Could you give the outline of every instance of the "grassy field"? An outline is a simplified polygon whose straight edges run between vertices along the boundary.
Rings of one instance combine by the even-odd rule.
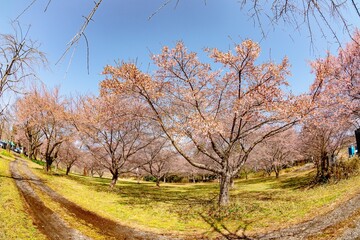
[[[12,159],[12,154],[4,150],[1,150],[0,155],[0,239],[33,239],[40,240],[45,238],[34,226],[31,219],[25,211],[23,203],[16,186],[14,181],[11,177],[9,169],[9,164]]]
[[[225,209],[219,210],[216,206],[218,187],[218,183],[174,184],[162,184],[161,188],[157,188],[154,183],[144,182],[139,183],[126,179],[121,179],[113,190],[109,188],[110,179],[93,178],[76,175],[65,176],[62,172],[51,174],[45,174],[42,166],[28,160],[29,165],[38,176],[45,180],[46,184],[70,200],[101,215],[137,229],[147,230],[159,233],[170,233],[181,236],[193,236],[203,235],[211,237],[216,236],[220,232],[227,234],[231,232],[239,234],[243,231],[247,234],[272,230],[285,227],[311,218],[315,216],[329,211],[359,192],[360,176],[336,183],[311,187],[309,184],[313,177],[313,171],[292,171],[282,174],[279,179],[272,177],[253,177],[246,180],[237,180],[231,194],[232,204]],[[0,239],[44,239],[43,235],[34,227],[23,206],[22,199],[17,190],[9,171],[9,164],[13,157],[7,153],[3,156],[0,151]],[[95,239],[104,239],[101,235],[91,229],[80,224],[76,218],[70,215],[57,204],[50,201],[48,196],[37,192],[45,203],[63,217],[71,226],[80,230]],[[335,231],[343,226],[337,226],[327,231]]]
[[[246,233],[259,232],[280,228],[309,219],[319,214],[327,212],[359,191],[360,176],[334,184],[331,184],[309,188],[309,183],[313,176],[311,171],[295,171],[284,174],[278,179],[271,177],[263,178],[259,177],[236,181],[234,188],[231,192],[232,204],[227,208],[219,211],[216,206],[218,183],[176,184],[164,184],[159,188],[155,187],[154,183],[143,182],[139,184],[135,181],[121,179],[112,191],[109,187],[109,179],[94,178],[77,175],[66,176],[61,173],[49,175],[44,173],[41,166],[31,163],[34,172],[44,179],[49,186],[70,200],[101,215],[118,221],[126,225],[145,230],[149,230],[160,233],[172,233],[176,235],[193,235],[204,234],[208,236],[214,236],[217,230],[225,234],[239,232],[246,230]]]

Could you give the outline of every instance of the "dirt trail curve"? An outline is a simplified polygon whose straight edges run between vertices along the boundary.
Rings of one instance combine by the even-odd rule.
[[[335,209],[323,215],[320,215],[309,221],[298,224],[290,227],[265,234],[256,236],[256,237],[250,239],[263,239],[261,240],[276,239],[292,240],[299,239],[306,239],[311,236],[324,232],[324,230],[335,225],[345,221],[357,212],[356,211],[360,209],[360,192],[356,196],[351,199]],[[346,240],[355,239],[360,239],[360,223],[358,223],[355,228],[349,228],[345,230],[342,234],[340,233],[341,236],[335,237],[331,237],[331,239],[342,239]]]
[[[35,224],[37,225],[40,231],[41,231],[51,239],[57,240],[60,239],[90,239],[73,229],[72,229],[55,213],[52,210],[45,206],[29,183],[29,179],[25,178],[20,172],[18,168],[18,162],[11,162],[10,165],[12,176],[15,180],[16,184],[23,196],[27,204],[29,212],[30,212],[34,219]]]
[[[31,185],[35,185],[37,189],[50,196],[53,201],[58,203],[69,212],[73,214],[78,218],[95,228],[104,235],[106,235],[113,239],[122,239],[126,240],[139,239],[175,239],[172,237],[168,237],[140,231],[121,225],[114,221],[102,217],[90,211],[84,209],[72,202],[66,199],[54,191],[42,182],[38,177],[34,175],[28,167],[26,162],[17,158],[10,166],[12,175],[15,180],[18,187],[29,207],[29,212],[31,213],[35,223],[43,233],[51,239],[90,239],[76,230],[72,229],[55,213],[51,209],[47,208],[35,192]]]

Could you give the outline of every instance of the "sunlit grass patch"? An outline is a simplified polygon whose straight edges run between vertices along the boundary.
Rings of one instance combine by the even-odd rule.
[[[1,156],[13,158],[14,156],[12,152],[4,149],[0,149],[0,154]]]
[[[14,181],[11,177],[9,167],[10,159],[2,157],[0,157],[0,239],[46,239],[34,226],[30,217],[26,211],[25,211],[21,196],[18,191]]]

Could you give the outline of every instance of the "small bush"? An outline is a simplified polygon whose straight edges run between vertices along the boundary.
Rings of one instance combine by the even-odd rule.
[[[352,176],[358,175],[360,172],[360,161],[359,157],[353,157],[349,159],[340,159],[340,160],[333,168],[333,175],[336,180],[345,179],[346,179]]]
[[[143,179],[145,181],[152,182],[156,182],[157,178],[156,177],[151,175],[146,175],[148,176],[144,176]]]
[[[215,174],[207,174],[203,176],[201,181],[204,182],[211,182],[216,180],[218,176]]]
[[[182,177],[180,181],[180,183],[189,183],[194,181],[191,180],[187,177]]]
[[[31,161],[39,165],[44,166],[45,166],[45,162],[44,162],[40,160],[35,159],[31,159]]]
[[[174,174],[173,175],[169,175],[166,179],[167,182],[172,183],[179,183],[183,182],[184,177]]]

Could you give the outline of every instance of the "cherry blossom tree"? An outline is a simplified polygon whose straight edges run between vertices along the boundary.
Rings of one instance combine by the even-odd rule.
[[[26,147],[27,156],[31,159],[36,159],[37,157],[35,153],[40,147],[43,143],[42,140],[43,136],[43,132],[41,131],[40,126],[36,120],[37,110],[37,106],[33,104],[34,99],[38,97],[37,94],[38,90],[34,88],[30,91],[34,91],[34,94],[25,95],[17,100],[15,104],[15,116],[16,120],[15,124],[17,125],[19,130],[18,133],[19,134],[18,138],[26,140],[23,143]]]
[[[140,162],[139,165],[141,169],[150,174],[156,178],[156,186],[160,188],[160,180],[165,177],[166,174],[168,174],[171,168],[171,163],[176,156],[173,149],[169,145],[167,139],[163,139],[159,138],[151,144],[144,149],[139,157]]]
[[[316,78],[311,90],[317,95],[322,95],[325,99],[320,103],[330,106],[338,106],[335,110],[337,115],[343,115],[351,117],[355,120],[359,117],[360,95],[360,44],[359,46],[360,38],[360,33],[357,29],[353,35],[354,40],[347,44],[345,48],[340,49],[337,56],[331,55],[329,52],[325,58],[319,58],[311,63],[313,71],[316,75]]]
[[[71,168],[77,164],[84,155],[82,149],[81,151],[81,146],[76,146],[76,140],[72,138],[68,138],[70,139],[67,139],[63,142],[59,151],[57,161],[61,164],[65,166],[67,176],[70,172]]]
[[[25,114],[23,115],[19,115],[19,123],[23,122],[23,127],[31,126],[32,131],[36,131],[36,134],[28,136],[29,145],[35,144],[39,139],[33,140],[34,136],[38,137],[41,133],[41,142],[40,151],[42,156],[46,162],[46,171],[50,171],[52,163],[57,158],[60,146],[70,135],[71,127],[68,120],[67,106],[68,101],[60,95],[58,87],[52,90],[48,90],[44,85],[40,88],[35,89],[23,97],[23,99],[18,101],[20,107]]]
[[[348,143],[351,126],[348,122],[334,122],[333,120],[332,125],[328,124],[320,125],[313,122],[309,123],[303,127],[301,135],[302,137],[302,144],[303,154],[308,158],[313,160],[317,170],[316,180],[319,182],[327,182],[331,177],[332,171],[331,167],[335,165],[337,156],[341,149],[348,146],[349,142]]]
[[[255,154],[254,158],[259,158],[260,164],[269,176],[274,171],[276,178],[278,178],[282,169],[287,166],[291,165],[296,160],[300,158],[299,148],[300,142],[298,135],[292,128],[273,137],[268,139],[259,145],[256,151],[252,152]]]
[[[260,52],[260,46],[251,40],[247,40],[234,46],[234,51],[223,52],[217,49],[205,49],[213,61],[213,65],[200,62],[196,53],[188,51],[181,41],[172,49],[164,46],[161,54],[152,56],[157,69],[155,73],[151,75],[143,73],[133,63],[122,63],[117,66],[105,66],[104,73],[109,77],[101,83],[101,94],[105,96],[115,94],[122,96],[128,95],[136,98],[148,107],[149,117],[157,123],[179,154],[195,167],[212,172],[220,176],[220,184],[219,205],[228,205],[230,197],[229,192],[231,181],[239,172],[254,148],[263,141],[290,128],[297,120],[300,106],[304,106],[307,100],[300,101],[282,89],[288,85],[286,78],[289,73],[289,64],[286,58],[279,64],[270,61],[259,64],[257,62]],[[204,164],[197,161],[199,153],[212,164]],[[212,69],[220,65],[224,67],[216,71]]]
[[[50,91],[44,90],[42,95],[35,104],[39,105],[38,106],[39,119],[36,120],[39,122],[40,128],[44,136],[43,144],[41,147],[41,153],[44,158],[46,162],[46,170],[49,171],[53,162],[58,156],[58,152],[62,143],[70,136],[71,126],[68,121],[67,111],[66,110],[67,100],[61,97],[59,93],[59,89],[55,88],[54,90]]]
[[[95,159],[99,161],[103,167],[109,170],[112,175],[112,181],[110,186],[114,187],[121,173],[129,172],[128,165],[139,151],[143,149],[151,143],[152,137],[147,135],[148,123],[141,121],[141,117],[137,117],[135,113],[142,113],[142,107],[136,101],[132,101],[115,96],[109,96],[95,97],[90,96],[80,99],[76,125],[81,135],[81,139]]]
[[[340,49],[337,56],[333,56],[329,52],[326,57],[317,59],[311,64],[313,71],[316,75],[315,80],[311,87],[311,92],[316,100],[313,113],[308,116],[304,121],[303,137],[305,146],[305,152],[313,157],[318,170],[317,177],[319,181],[327,181],[330,176],[330,162],[346,144],[346,139],[353,134],[354,127],[358,121],[359,117],[358,113],[360,101],[359,92],[360,83],[359,79],[360,75],[359,69],[360,65],[360,45],[357,43],[360,39],[360,34],[357,30],[353,36],[354,41],[350,42],[344,49]]]

